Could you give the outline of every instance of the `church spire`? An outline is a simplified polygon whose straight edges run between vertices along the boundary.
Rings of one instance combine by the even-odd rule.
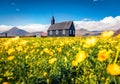
[[[51,21],[51,25],[55,24],[55,20],[53,15],[52,17]]]

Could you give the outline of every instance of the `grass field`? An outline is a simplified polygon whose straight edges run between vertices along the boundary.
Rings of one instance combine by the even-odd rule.
[[[80,37],[58,37],[54,38],[50,37],[46,38],[21,38],[17,37],[13,38],[0,38],[0,84],[119,84],[120,82],[120,36],[112,37],[110,36],[114,33],[110,32],[103,32],[101,36]]]

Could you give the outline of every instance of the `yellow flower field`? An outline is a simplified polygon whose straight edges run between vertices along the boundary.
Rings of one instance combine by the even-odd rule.
[[[41,38],[22,38],[18,37],[12,38],[0,38],[0,84],[119,84],[120,82],[120,38],[119,36],[113,37],[110,36],[113,34],[110,30],[107,37],[107,32],[105,31],[101,36],[81,37],[57,37],[51,38],[53,37]]]

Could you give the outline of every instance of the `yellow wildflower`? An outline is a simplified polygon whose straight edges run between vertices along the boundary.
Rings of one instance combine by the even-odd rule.
[[[90,80],[93,76],[93,73],[90,73],[89,76]]]
[[[49,52],[48,48],[46,48],[42,50],[46,53],[50,53]]]
[[[97,41],[98,40],[94,37],[90,37],[92,38],[89,38],[85,40],[85,44],[84,47],[89,47],[87,48],[95,46]]]
[[[115,31],[104,31],[103,33],[102,31],[101,37],[107,37],[108,38],[113,36],[114,32]]]
[[[7,53],[10,55],[11,53],[15,52],[15,49],[14,48],[10,48]]]
[[[49,55],[51,55],[52,57],[53,53],[52,50],[51,52],[50,50]]]
[[[35,51],[35,49],[32,49],[30,52],[32,55]]]
[[[66,55],[69,56],[71,54],[68,52],[66,52]]]
[[[29,55],[28,55],[24,58],[27,59],[29,58]]]
[[[40,55],[41,55],[45,52],[42,51],[40,51]]]
[[[14,56],[10,56],[7,58],[9,61],[14,59]]]
[[[99,50],[98,57],[99,62],[100,61],[104,61],[109,58],[109,52],[108,52],[105,50],[101,50],[100,52]]]
[[[64,42],[60,42],[60,46],[64,46],[65,43]]]
[[[3,44],[6,50],[7,49],[9,48],[7,47],[11,45],[11,41],[9,39],[6,43],[5,41],[4,44]]]
[[[77,54],[76,57],[76,59],[72,61],[72,66],[77,66],[78,64],[79,63],[83,61],[84,61],[84,60],[87,56],[87,54],[83,51],[80,50]]]
[[[109,73],[109,74],[114,76],[115,75],[120,75],[120,66],[117,64],[109,64],[107,67],[107,73]]]
[[[75,50],[77,49],[73,46],[72,49]]]
[[[64,61],[67,62],[67,57],[64,57]]]
[[[72,61],[72,66],[77,66],[78,64],[79,63],[75,60]]]
[[[120,38],[120,34],[119,34],[115,37]]]
[[[21,42],[19,42],[19,45],[24,46],[28,43],[27,42],[26,40],[21,40]]]
[[[79,63],[83,61],[84,61],[84,60],[87,56],[87,54],[83,51],[80,50],[77,54],[76,57],[76,61]]]
[[[17,49],[15,50],[19,51],[23,51],[23,47],[21,45],[15,48]]]
[[[63,50],[61,48],[57,48],[58,52],[61,52]]]
[[[56,61],[58,60],[56,58],[52,58],[49,60],[49,64],[52,64]]]
[[[47,76],[47,72],[45,72],[44,71],[43,76]]]
[[[19,36],[15,36],[17,37],[11,39],[14,41],[20,40],[19,39],[20,37]]]
[[[10,84],[8,82],[4,82],[1,84]]]

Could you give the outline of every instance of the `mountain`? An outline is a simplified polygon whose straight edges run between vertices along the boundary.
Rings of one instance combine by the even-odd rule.
[[[1,35],[5,35],[6,32],[7,36],[24,36],[30,33],[16,27],[14,27],[9,30],[5,32],[1,33]]]
[[[36,32],[32,32],[28,34],[27,35],[27,36],[31,36],[39,34],[43,33],[41,32],[43,31],[40,31]]]
[[[100,35],[102,31],[89,31],[86,29],[82,28],[75,31],[76,32],[76,36],[87,36],[94,35],[92,36],[99,35]]]
[[[90,33],[89,31],[83,28],[79,29],[75,31],[76,32],[76,36],[80,36]]]
[[[114,36],[118,35],[119,33],[120,35],[120,27],[119,29],[115,31]]]
[[[43,36],[47,36],[47,33],[40,31],[36,32],[32,32],[26,35],[27,36],[36,36],[38,37]]]
[[[35,36],[39,37],[42,36],[47,36],[47,33],[40,31],[36,32],[32,32],[30,33],[24,30],[20,29],[16,27],[14,27],[9,30],[2,33],[0,33],[1,38],[2,37],[6,36],[5,34],[7,34],[7,36]]]

